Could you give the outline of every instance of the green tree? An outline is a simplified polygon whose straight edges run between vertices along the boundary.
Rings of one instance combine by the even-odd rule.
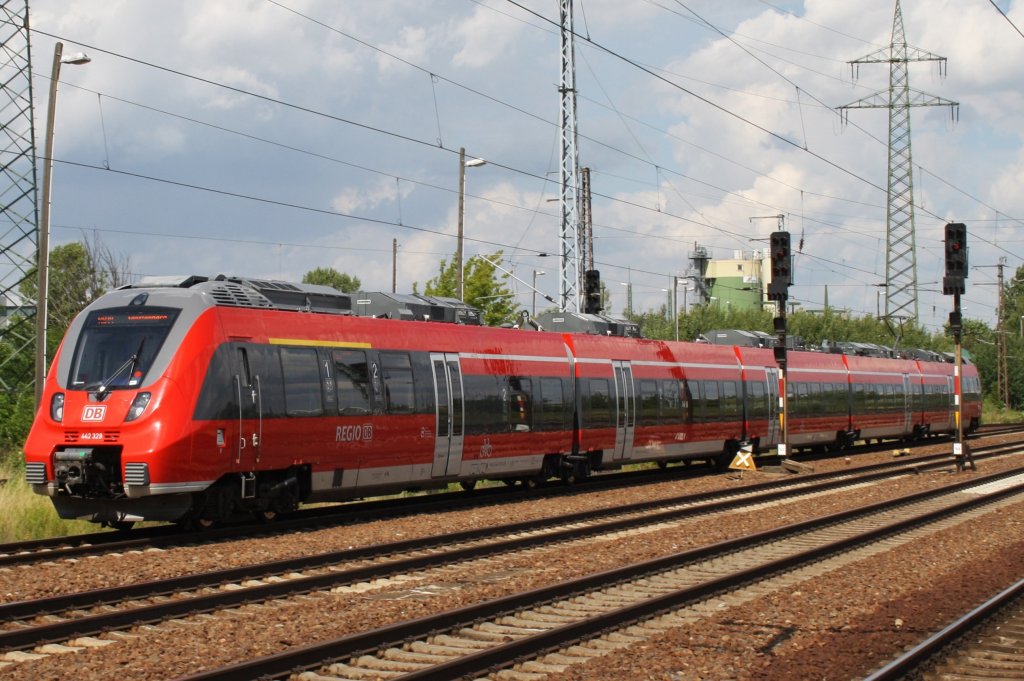
[[[1003,285],[1001,316],[1002,326],[1008,359],[1006,363],[1009,404],[1014,409],[1024,409],[1024,339],[1022,333],[1024,310],[1024,265],[1016,270],[1013,277]],[[964,347],[969,348],[983,376],[983,380],[988,392],[998,404],[1002,404],[1002,397],[997,395],[998,377],[998,354],[995,331],[987,329],[988,335],[982,338],[980,334],[970,334],[966,319],[964,325]]]
[[[108,290],[127,283],[130,273],[130,263],[127,258],[112,251],[96,238],[59,245],[51,250],[48,284],[47,358],[52,359],[72,320],[86,306]],[[35,358],[34,346],[16,345],[6,341],[0,343],[0,366],[3,372],[3,384],[12,388],[0,393],[0,449],[19,449],[27,435],[33,415],[35,397],[31,379],[33,375]],[[25,299],[36,300],[38,290],[36,269],[32,268],[18,290]]]
[[[361,290],[361,282],[359,278],[340,272],[333,268],[328,268],[318,267],[306,273],[303,277],[302,282],[308,284],[326,285],[334,288],[340,291],[349,293]]]
[[[464,298],[466,303],[481,310],[483,314],[484,323],[490,326],[496,326],[513,321],[515,317],[513,302],[513,295],[507,285],[508,273],[501,273],[493,263],[500,262],[503,252],[499,251],[489,256],[474,256],[465,261],[463,279]],[[429,296],[457,298],[458,264],[454,257],[452,262],[441,260],[438,275],[426,282],[424,293]]]
[[[127,278],[127,265],[117,266],[112,270],[105,265],[101,254],[110,254],[107,250],[85,242],[74,242],[55,247],[50,254],[48,285],[47,357],[52,357],[72,320],[82,309],[109,289],[125,283]],[[20,286],[20,292],[26,299],[35,300],[38,292],[36,271],[34,267]]]

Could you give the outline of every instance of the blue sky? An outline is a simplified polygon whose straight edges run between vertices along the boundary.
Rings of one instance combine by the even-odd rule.
[[[93,62],[63,69],[57,118],[52,217],[55,244],[94,235],[127,258],[137,275],[228,274],[296,280],[313,267],[332,267],[359,277],[367,289],[390,290],[392,238],[399,242],[398,289],[421,286],[456,249],[458,148],[489,163],[467,171],[466,254],[506,250],[506,265],[528,282],[539,269],[538,288],[557,294],[557,261],[536,254],[558,252],[558,0],[247,0],[144,2],[133,0],[32,0],[37,132],[41,143],[54,35],[65,41],[65,52],[86,51]],[[583,0],[576,9],[577,51],[580,164],[592,168],[595,256],[617,312],[625,306],[625,282],[632,282],[635,309],[662,305],[672,276],[686,273],[694,243],[720,258],[761,247],[777,223],[753,218],[784,213],[788,230],[803,241],[791,297],[810,309],[822,308],[827,285],[830,305],[873,315],[885,273],[886,110],[854,110],[844,127],[835,108],[887,88],[887,66],[862,66],[855,81],[848,63],[890,43],[894,0],[783,2],[779,0]],[[957,121],[947,108],[915,108],[912,123],[921,322],[935,330],[945,321],[951,301],[941,295],[942,227],[949,220],[968,224],[972,269],[963,303],[966,317],[993,320],[996,266],[1005,257],[1007,278],[1021,265],[1024,168],[1024,39],[988,0],[903,0],[907,42],[949,60],[944,78],[933,62],[910,65],[911,87],[960,103]],[[998,2],[1016,27],[1024,27],[1021,2]],[[530,305],[530,290],[515,284],[521,306]]]

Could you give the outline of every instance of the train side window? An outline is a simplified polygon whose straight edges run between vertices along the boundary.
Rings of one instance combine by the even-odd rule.
[[[590,413],[592,421],[591,426],[596,427],[614,426],[613,416],[614,412],[608,379],[589,379],[589,394]]]
[[[704,399],[704,416],[706,420],[712,421],[716,421],[720,419],[722,414],[719,393],[719,383],[716,381],[704,381],[702,384]]]
[[[509,417],[510,429],[515,432],[529,432],[532,428],[532,383],[531,379],[511,375],[508,380],[511,387],[511,397],[509,405]]]
[[[541,408],[540,429],[548,431],[562,430],[566,429],[566,402],[563,382],[561,378],[544,377],[539,379],[539,384],[541,396]]]
[[[822,397],[821,384],[817,383],[807,383],[807,394],[811,405],[816,405],[811,407],[813,416],[816,411],[820,416],[820,413],[828,413],[828,405],[822,401]]]
[[[335,380],[338,403],[338,413],[344,415],[368,414],[371,410],[372,397],[366,353],[361,350],[336,350],[332,353],[335,370]]]
[[[252,385],[251,372],[248,355],[248,350],[244,347],[238,347],[237,349],[240,373],[240,379],[242,387],[249,387]]]
[[[703,419],[704,413],[703,393],[701,391],[701,381],[687,379],[685,383],[689,401],[691,406],[689,410],[690,422],[695,420],[699,421]]]
[[[767,417],[768,413],[767,393],[765,384],[761,382],[751,382],[747,384],[748,389],[747,393],[748,399],[748,403],[750,408],[749,413],[752,418],[762,418]]]
[[[282,347],[279,352],[284,379],[285,411],[288,416],[317,416],[323,413],[319,363],[315,348],[296,348]]]
[[[722,413],[724,420],[734,420],[740,416],[740,406],[737,385],[736,381],[724,381],[722,384]]]
[[[501,392],[498,381],[494,375],[474,375],[464,374],[463,383],[465,410],[465,433],[473,435],[496,433],[507,431],[507,426],[504,413]]]
[[[657,381],[644,379],[638,381],[638,385],[640,413],[640,425],[654,425],[658,423],[659,411],[659,402],[658,385]]]
[[[687,405],[681,393],[681,385],[679,381],[675,380],[663,380],[661,383],[661,421],[664,423],[676,423],[682,418]]]
[[[414,413],[415,407],[415,397],[412,364],[408,353],[400,352],[381,352],[380,357],[383,375],[384,392],[387,412],[391,414],[407,414]]]

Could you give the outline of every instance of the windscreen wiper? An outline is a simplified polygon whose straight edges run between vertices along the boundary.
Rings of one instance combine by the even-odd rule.
[[[110,384],[115,380],[128,368],[128,376],[133,372],[141,356],[146,341],[143,337],[136,352],[132,355],[107,378],[100,382],[93,392],[99,397],[102,397],[109,389]]]

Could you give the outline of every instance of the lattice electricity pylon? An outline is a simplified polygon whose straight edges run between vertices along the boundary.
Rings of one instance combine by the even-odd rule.
[[[940,75],[944,75],[946,59],[906,44],[900,1],[896,0],[891,45],[850,63],[855,75],[858,65],[869,63],[888,63],[890,67],[889,89],[840,107],[845,121],[849,108],[889,108],[888,180],[887,185],[886,310],[886,317],[899,320],[918,319],[918,289],[914,213],[910,114],[911,106],[950,106],[955,119],[959,103],[912,89],[909,85],[908,63],[912,61],[939,61]]]
[[[35,272],[38,232],[36,165],[30,47],[28,21],[28,0],[0,0],[0,35],[2,58],[0,65],[0,183],[0,303],[2,310],[0,321],[0,390],[13,391],[30,388],[33,380],[32,361],[36,335],[34,320],[35,301],[23,299],[18,286]]]
[[[561,155],[560,296],[559,306],[561,311],[579,312],[581,308],[580,295],[581,266],[580,261],[582,252],[580,240],[578,151],[577,146],[577,128],[573,28],[573,0],[560,0],[561,36],[560,126],[561,134]]]

